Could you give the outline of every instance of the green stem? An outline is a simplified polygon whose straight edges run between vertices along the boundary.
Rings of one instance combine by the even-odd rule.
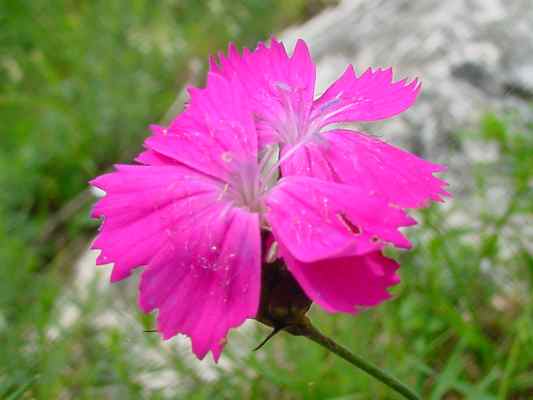
[[[319,330],[314,327],[307,317],[298,326],[298,330],[300,335],[304,336],[344,359],[356,367],[361,369],[367,373],[399,393],[407,399],[414,400],[420,400],[420,397],[408,387],[381,369],[357,356],[344,347],[338,344],[331,339],[322,334]]]

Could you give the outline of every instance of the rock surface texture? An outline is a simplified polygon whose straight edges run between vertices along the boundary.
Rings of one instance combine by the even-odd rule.
[[[518,112],[522,121],[533,121],[533,5],[530,0],[451,0],[443,2],[436,0],[413,1],[409,0],[344,0],[336,7],[327,10],[305,24],[288,30],[282,37],[290,49],[298,37],[306,40],[318,65],[318,87],[319,93],[341,73],[347,64],[353,64],[359,74],[369,67],[393,67],[395,78],[419,77],[423,84],[421,96],[413,107],[392,122],[367,125],[364,129],[407,147],[433,160],[449,164],[452,157],[461,165],[461,152],[468,158],[477,156],[469,153],[469,149],[459,149],[453,135],[458,131],[477,127],[480,119],[486,112],[505,113]],[[452,168],[457,163],[452,160]]]

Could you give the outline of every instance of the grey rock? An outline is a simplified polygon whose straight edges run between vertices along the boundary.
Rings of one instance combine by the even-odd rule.
[[[490,210],[497,215],[502,214],[510,200],[510,182],[496,173],[486,177],[488,189],[485,197],[472,190],[474,182],[472,165],[478,162],[497,162],[501,159],[497,144],[465,136],[465,132],[478,130],[482,116],[489,112],[502,116],[514,116],[508,120],[514,128],[521,128],[533,122],[533,2],[529,0],[419,0],[344,0],[336,7],[327,10],[301,26],[288,30],[283,37],[286,46],[291,49],[298,38],[305,39],[317,64],[318,74],[318,94],[343,72],[347,64],[353,64],[359,74],[369,67],[393,67],[395,78],[418,77],[423,82],[422,92],[414,106],[399,116],[388,120],[356,127],[415,152],[428,159],[448,165],[450,169],[446,176],[455,199],[445,204],[448,226],[480,226],[479,211]],[[525,216],[511,225],[526,237],[531,237],[531,232],[525,232],[533,223],[531,216]],[[502,240],[511,250],[514,241],[503,232]],[[478,235],[472,240],[480,240]]]
[[[301,26],[290,29],[283,37],[289,48],[300,37],[306,40],[318,65],[318,86],[320,92],[341,73],[347,64],[353,64],[359,72],[371,66],[393,66],[396,78],[419,77],[423,84],[422,93],[415,107],[391,121],[363,125],[371,133],[379,133],[388,139],[434,160],[460,166],[466,159],[457,156],[458,149],[469,160],[468,149],[462,148],[454,136],[459,130],[476,129],[480,119],[488,111],[504,114],[510,111],[518,113],[520,121],[529,122],[533,120],[533,112],[530,104],[533,97],[533,5],[530,0],[451,0],[447,1],[431,0],[416,1],[406,0],[344,0],[337,7],[327,10]]]

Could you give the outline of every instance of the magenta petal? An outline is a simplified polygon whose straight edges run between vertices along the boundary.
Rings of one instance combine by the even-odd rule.
[[[135,159],[135,161],[141,164],[148,165],[156,166],[173,165],[180,165],[180,163],[173,159],[165,156],[152,150],[146,150],[138,155]]]
[[[234,44],[229,44],[227,56],[222,53],[218,54],[219,64],[212,58],[210,62],[210,70],[221,74],[228,78],[238,75],[243,84],[249,91],[250,96],[255,97],[265,90],[269,91],[273,84],[280,83],[293,90],[305,90],[307,100],[312,101],[314,93],[316,74],[316,69],[306,44],[302,39],[298,40],[291,57],[289,57],[282,43],[273,38],[268,48],[264,43],[259,43],[256,49],[251,52],[245,48],[241,57]]]
[[[296,45],[292,56],[289,63],[289,79],[291,86],[304,90],[305,96],[304,100],[308,101],[312,101],[314,94],[316,75],[316,69],[306,44],[302,39],[299,39]]]
[[[356,187],[324,181],[307,177],[286,177],[279,181],[278,185],[273,188],[266,198],[267,211],[266,216],[276,240],[286,247],[294,257],[303,262],[312,262],[326,258],[366,254],[381,249],[385,243],[391,243],[398,247],[409,248],[411,243],[398,231],[399,227],[412,225],[416,222],[401,210],[389,206],[386,199],[376,194],[371,194]]]
[[[257,136],[251,112],[246,103],[246,98],[241,84],[237,81],[230,82],[220,75],[213,73],[209,73],[207,87],[203,89],[190,89],[191,100],[187,109],[171,123],[168,128],[152,126],[153,135],[146,140],[145,145],[148,149],[153,151],[203,173],[226,180],[231,173],[244,164],[256,163],[257,145]],[[140,162],[150,162],[153,158],[147,161],[148,154],[141,154]]]
[[[201,359],[211,350],[216,362],[222,350],[229,329],[240,325],[248,318],[254,317],[258,309],[260,286],[260,234],[258,216],[239,209],[234,209],[223,218],[218,211],[208,213],[200,219],[191,221],[176,231],[175,239],[169,241],[151,261],[147,269],[143,272],[140,287],[139,305],[146,313],[159,308],[158,329],[166,340],[179,333],[188,335],[191,339],[193,350],[197,357]]]
[[[128,277],[134,267],[147,266],[142,278],[140,304],[143,310],[159,309],[158,328],[166,339],[183,332],[191,337],[195,354],[201,358],[211,349],[216,360],[223,346],[223,341],[229,328],[239,325],[247,318],[255,315],[258,306],[260,278],[260,239],[259,216],[233,206],[231,200],[225,197],[226,184],[183,166],[174,165],[154,166],[135,166],[119,165],[116,172],[99,176],[91,184],[105,191],[107,195],[96,203],[92,213],[93,217],[104,217],[102,227],[92,247],[101,250],[97,263],[114,263],[112,282]]]
[[[443,189],[448,183],[432,175],[436,172],[443,171],[445,167],[431,163],[416,156],[373,137],[362,133],[346,130],[333,130],[322,134],[323,140],[308,144],[296,153],[282,165],[283,174],[289,176],[296,175],[311,176],[323,179],[354,185],[369,194],[378,192],[383,195],[393,204],[400,207],[411,208],[423,207],[430,201],[442,201],[442,197],[450,194]]]
[[[169,166],[133,166],[119,165],[116,172],[105,174],[93,180],[91,184],[105,191],[107,195],[97,202],[91,212],[94,218],[104,217],[100,231],[91,248],[102,250],[96,264],[115,263],[111,278],[114,282],[129,276],[133,268],[147,264],[167,240],[169,235],[181,224],[207,209],[216,206],[221,207],[226,205],[218,200],[223,189],[219,183],[207,177],[198,174],[185,167]]]
[[[369,68],[361,76],[357,77],[351,64],[341,76],[314,103],[312,113],[313,117],[319,118],[322,126],[338,122],[371,121],[392,117],[404,111],[413,104],[420,90],[421,86],[417,80],[408,83],[404,80],[396,82],[392,82],[392,69],[379,69],[373,70]]]
[[[212,61],[211,70],[216,71],[228,78],[237,76],[245,89],[247,94],[247,99],[255,116],[258,133],[259,148],[274,142],[285,141],[291,141],[305,129],[313,100],[315,84],[316,69],[304,40],[298,40],[291,58],[289,57],[282,43],[272,39],[269,47],[260,42],[254,52],[244,49],[241,57],[233,45],[229,47],[227,56],[219,53],[219,65]]]
[[[311,263],[303,263],[294,258],[287,250],[280,246],[280,254],[287,264],[288,268],[310,299],[329,312],[338,312],[355,313],[363,307],[375,306],[390,298],[387,289],[399,282],[399,278],[395,271],[400,267],[394,260],[385,257],[378,251],[359,256],[345,257],[323,260]]]

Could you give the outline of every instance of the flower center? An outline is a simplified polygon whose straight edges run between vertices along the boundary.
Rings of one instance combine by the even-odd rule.
[[[277,143],[266,146],[260,153],[257,162],[240,163],[234,166],[234,172],[223,190],[222,195],[228,195],[236,206],[261,214],[265,211],[263,197],[271,188],[275,186],[279,178],[281,164],[304,146],[320,139],[320,132],[323,125],[324,116],[330,108],[338,103],[338,98],[331,100],[316,110],[312,109],[313,102],[306,97],[305,89],[291,86],[283,82],[273,82],[270,89],[276,100],[262,116],[262,122],[270,126],[277,136]],[[228,162],[236,162],[230,156],[225,159],[223,154],[223,161]],[[282,146],[288,146],[281,157],[280,155]]]
[[[248,210],[252,212],[263,213],[264,211],[263,197],[276,183],[279,177],[279,145],[269,145],[259,154],[259,163],[241,163],[235,166],[234,171],[222,191],[221,196],[229,196],[234,205]]]
[[[279,109],[275,113],[275,117],[270,122],[272,128],[276,131],[280,143],[292,145],[296,144],[304,137],[311,133],[310,129],[309,118],[311,104],[306,98],[304,89],[299,88],[295,88],[283,82],[276,82],[272,85],[279,104]]]

